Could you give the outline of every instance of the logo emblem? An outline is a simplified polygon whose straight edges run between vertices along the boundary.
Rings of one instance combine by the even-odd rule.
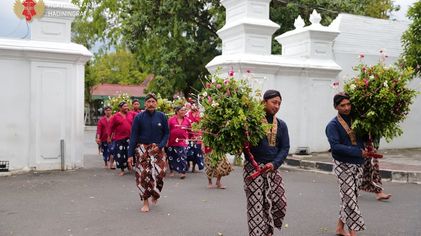
[[[32,0],[16,0],[14,6],[14,11],[17,17],[20,18],[25,18],[27,22],[31,22],[33,18],[41,18],[44,14],[45,9],[45,5],[43,1],[41,0],[36,1]]]

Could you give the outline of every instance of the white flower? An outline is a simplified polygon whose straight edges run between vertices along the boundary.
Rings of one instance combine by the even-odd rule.
[[[371,75],[370,74],[369,79],[374,79],[374,77],[375,76]]]
[[[386,80],[383,84],[384,86],[384,87],[388,88],[388,84]]]
[[[351,84],[350,86],[350,90],[353,91],[356,87],[356,85],[355,84]]]
[[[212,107],[216,107],[220,105],[219,104],[213,101],[211,105]]]
[[[209,96],[208,95],[207,92],[204,92],[203,95],[205,97]]]

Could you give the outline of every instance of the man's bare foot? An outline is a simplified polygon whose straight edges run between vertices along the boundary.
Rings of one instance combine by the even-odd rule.
[[[157,205],[158,199],[156,199],[153,197],[152,196],[151,203],[154,203],[152,204]]]
[[[351,230],[349,235],[352,236],[357,236],[357,232],[355,230]]]
[[[378,193],[376,194],[376,198],[378,201],[387,200],[393,195],[390,194],[386,194],[383,192]]]
[[[226,189],[226,186],[225,186],[220,183],[216,183],[216,188],[221,189]]]
[[[349,232],[348,234],[344,229],[338,230],[337,228],[336,232],[336,236],[350,236]]]
[[[349,233],[345,231],[344,226],[346,225],[342,222],[343,221],[339,219],[337,224],[336,231],[336,235],[339,236],[349,236]]]
[[[150,208],[149,210],[149,203],[148,199],[147,199],[143,201],[144,203],[143,202],[143,207],[141,208],[141,212],[149,212]]]
[[[145,205],[141,208],[141,212],[149,212],[150,208],[149,210],[149,206]]]
[[[125,172],[123,171],[119,173],[119,176],[124,176],[125,174]]]

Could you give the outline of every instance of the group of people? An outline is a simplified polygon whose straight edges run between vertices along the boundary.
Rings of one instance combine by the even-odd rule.
[[[192,130],[193,123],[200,122],[200,114],[196,105],[188,103],[182,106],[174,107],[175,115],[167,119],[165,114],[157,110],[157,97],[152,93],[145,96],[145,110],[141,111],[138,99],[131,102],[134,109],[130,110],[128,104],[123,101],[118,105],[119,111],[113,115],[110,107],[104,107],[104,116],[98,121],[96,140],[102,152],[105,166],[110,169],[120,169],[120,176],[124,175],[127,168],[128,172],[134,168],[136,179],[136,184],[139,190],[140,199],[143,203],[142,212],[149,212],[149,198],[152,203],[156,203],[162,190],[168,164],[170,176],[175,176],[174,172],[178,173],[181,179],[185,178],[190,166],[193,173],[196,167],[200,170],[205,169],[204,155],[211,152],[209,148],[202,146],[201,132]],[[216,185],[209,184],[209,188],[225,188],[221,183],[221,177],[229,174],[231,165],[227,165],[228,171],[222,172],[207,164],[206,173],[211,173],[207,178],[211,184],[213,176],[217,178]]]
[[[111,109],[105,109],[105,116],[99,121],[97,139],[104,151],[104,161],[112,167],[110,152],[124,174],[124,168],[130,168],[134,165],[136,173],[136,182],[143,205],[141,211],[145,212],[149,211],[149,198],[153,204],[159,199],[166,170],[166,156],[169,163],[170,175],[174,175],[172,171],[179,172],[180,178],[185,179],[189,161],[193,161],[193,171],[196,164],[200,170],[205,166],[209,182],[209,187],[213,187],[211,177],[217,177],[216,187],[224,188],[220,182],[221,177],[229,173],[231,166],[227,162],[217,166],[223,171],[215,171],[202,156],[212,154],[210,148],[204,147],[200,139],[200,132],[193,132],[191,128],[193,122],[201,122],[197,107],[184,106],[175,108],[175,115],[168,120],[164,114],[156,110],[157,102],[155,95],[147,94],[145,102],[145,111],[135,115],[133,111],[128,111],[127,104],[121,102],[120,111],[111,118]],[[248,154],[244,153],[245,158],[243,175],[244,179],[244,186],[247,202],[247,215],[249,235],[254,236],[272,236],[275,228],[281,230],[286,211],[287,204],[283,180],[279,168],[284,162],[289,152],[290,147],[288,129],[284,121],[276,117],[282,102],[282,97],[279,91],[273,90],[267,90],[263,96],[263,102],[266,115],[264,123],[272,124],[266,135],[257,145],[250,148],[250,152],[258,164],[267,171],[254,178],[250,178],[255,169]],[[377,200],[387,200],[392,196],[383,192],[379,170],[378,161],[369,157],[363,139],[351,129],[352,122],[349,116],[352,107],[349,96],[342,92],[334,96],[333,103],[338,113],[327,125],[326,132],[335,166],[334,172],[338,179],[341,201],[341,205],[336,228],[337,235],[347,235],[354,236],[357,232],[366,229],[358,204],[358,191],[362,190],[375,193]],[[110,132],[108,136],[100,132],[104,128],[99,126],[108,122],[110,126]],[[110,147],[113,140],[111,151],[107,151],[106,147]]]

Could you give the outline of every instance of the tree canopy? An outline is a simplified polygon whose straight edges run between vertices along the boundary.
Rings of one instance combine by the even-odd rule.
[[[405,66],[410,66],[414,69],[416,74],[419,74],[421,70],[421,11],[421,2],[419,1],[414,3],[414,4],[408,11],[407,16],[412,22],[409,27],[407,31],[403,34],[402,38],[403,46],[403,59]]]

